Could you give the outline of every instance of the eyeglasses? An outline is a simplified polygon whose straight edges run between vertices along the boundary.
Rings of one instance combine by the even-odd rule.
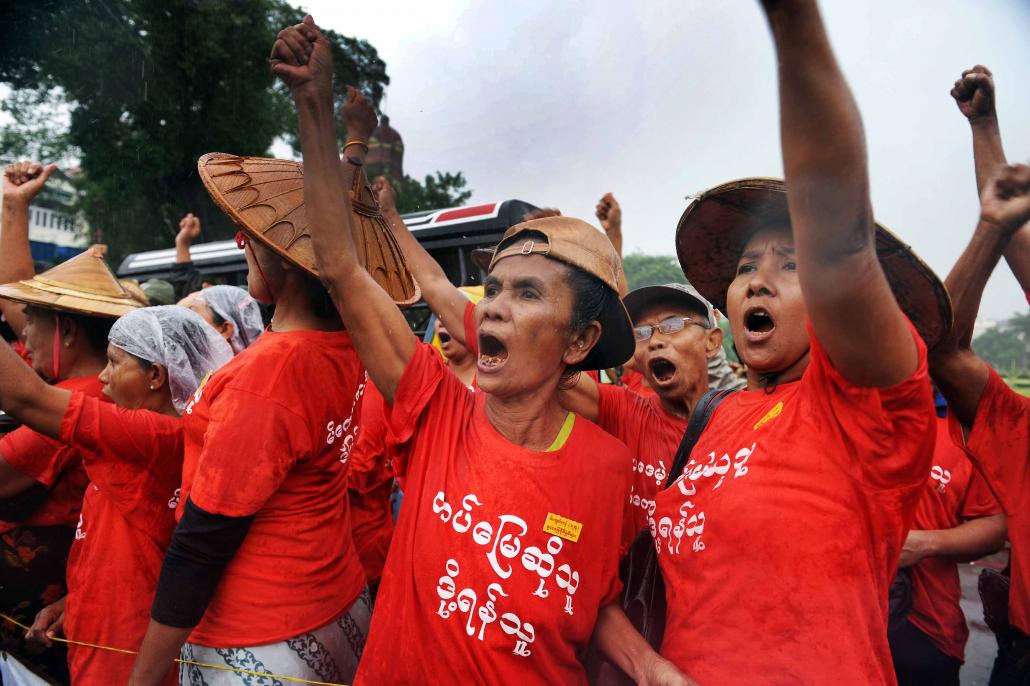
[[[237,231],[235,238],[236,243],[239,249],[243,250],[249,242],[249,239],[243,231]]]
[[[633,328],[634,339],[638,342],[648,341],[652,336],[655,330],[667,335],[679,332],[685,328],[687,324],[694,324],[704,329],[709,327],[691,317],[670,317],[660,322],[656,325],[642,325]]]

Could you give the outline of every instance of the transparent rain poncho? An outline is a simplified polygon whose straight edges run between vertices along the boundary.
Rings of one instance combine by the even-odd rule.
[[[108,341],[113,345],[152,364],[161,364],[167,371],[171,398],[177,411],[181,413],[189,399],[206,375],[217,370],[233,358],[233,351],[223,337],[201,317],[193,311],[177,306],[154,306],[135,310],[119,318],[111,328]]]
[[[264,329],[264,324],[258,303],[247,291],[240,287],[227,285],[216,285],[194,293],[193,297],[204,303],[223,320],[232,322],[234,330],[231,343],[236,352],[241,352],[255,342]]]

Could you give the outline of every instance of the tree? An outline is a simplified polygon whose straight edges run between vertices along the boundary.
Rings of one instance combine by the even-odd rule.
[[[1030,348],[1025,330],[1021,331],[1019,325],[1026,323],[1030,316],[1022,315],[985,331],[974,340],[972,344],[975,352],[1002,375],[1013,376],[1027,374],[1030,355]]]
[[[80,205],[86,219],[115,254],[169,245],[179,218],[188,210],[202,217],[206,239],[231,236],[229,220],[212,205],[196,174],[196,158],[209,151],[223,151],[246,155],[266,155],[275,138],[295,133],[295,115],[287,92],[273,80],[266,59],[278,29],[302,19],[303,11],[278,0],[5,0],[0,30],[0,81],[11,85],[17,99],[12,105],[15,124],[0,135],[5,151],[36,148],[46,154],[45,141],[81,152]],[[385,64],[370,44],[326,31],[334,50],[337,98],[341,102],[346,83],[360,88],[377,103],[388,80]],[[66,142],[32,106],[51,104],[54,98],[65,98],[71,110]],[[28,116],[35,110],[39,127],[33,129]]]
[[[394,187],[398,212],[405,213],[448,208],[462,205],[471,197],[472,191],[466,189],[466,180],[461,172],[454,174],[450,173],[436,172],[435,175],[427,175],[423,183],[407,175],[399,180],[390,179],[391,185]]]
[[[645,286],[673,283],[688,283],[676,257],[665,255],[648,255],[637,253],[624,256],[623,264],[629,289],[631,290]]]

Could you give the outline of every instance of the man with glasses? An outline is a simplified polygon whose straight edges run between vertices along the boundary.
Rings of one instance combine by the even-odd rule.
[[[723,332],[716,324],[716,315],[712,305],[691,286],[682,283],[639,288],[625,296],[624,302],[633,321],[636,346],[634,362],[658,397],[649,399],[623,387],[597,383],[584,375],[573,388],[563,393],[561,399],[566,408],[598,424],[606,431],[626,443],[634,457],[632,465],[632,484],[624,522],[623,552],[647,522],[648,511],[655,495],[664,485],[693,408],[709,387],[709,363],[725,359],[722,348]]]

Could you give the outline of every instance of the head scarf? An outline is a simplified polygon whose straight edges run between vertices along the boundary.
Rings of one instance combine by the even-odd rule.
[[[197,388],[206,375],[217,370],[233,358],[233,353],[228,343],[202,317],[188,309],[175,306],[156,306],[134,310],[119,318],[112,327],[108,338],[111,344],[147,362],[163,366],[167,372],[172,402],[178,412],[182,412],[190,396]]]
[[[236,352],[240,352],[250,346],[264,330],[264,324],[258,303],[241,287],[226,285],[217,285],[195,292],[192,297],[204,303],[223,320],[232,322],[234,328],[231,343]]]

